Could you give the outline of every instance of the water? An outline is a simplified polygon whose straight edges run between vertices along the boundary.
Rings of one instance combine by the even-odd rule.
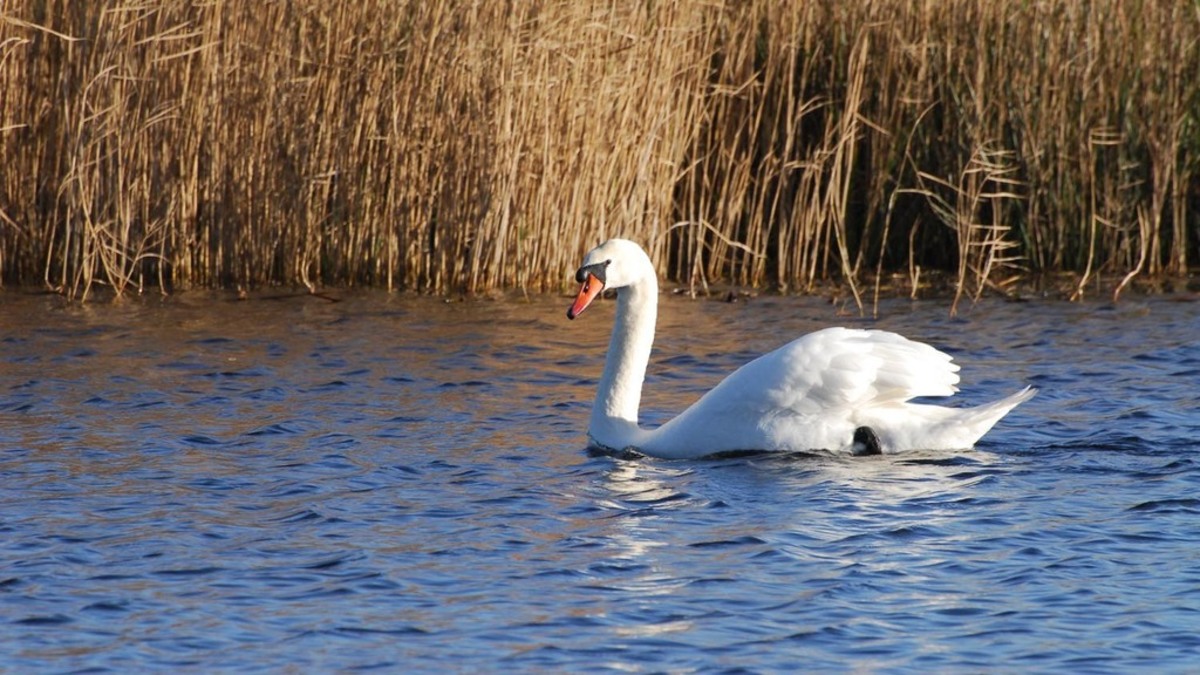
[[[981,402],[1034,383],[1042,393],[1003,421],[970,453],[869,458],[771,456],[694,462],[589,456],[583,433],[609,330],[613,303],[601,303],[575,322],[565,321],[566,298],[457,303],[365,293],[333,303],[312,296],[237,301],[193,296],[78,307],[51,297],[7,293],[0,306],[0,669],[23,672],[171,670],[305,672],[340,670],[673,672],[862,671],[1185,671],[1200,662],[1200,307],[1164,299],[1128,299],[1119,305],[985,302],[959,319],[948,318],[945,303],[887,302],[877,322],[842,316],[820,300],[767,298],[732,304],[666,298],[643,407],[646,419],[661,423],[736,365],[797,335],[833,323],[891,328],[954,352],[963,366],[964,403]]]

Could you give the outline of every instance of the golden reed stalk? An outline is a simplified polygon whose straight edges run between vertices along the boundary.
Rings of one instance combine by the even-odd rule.
[[[1071,3],[1009,0],[733,1],[557,2],[146,0],[7,0],[0,8],[0,279],[9,284],[39,283],[76,297],[103,285],[118,293],[151,288],[368,285],[442,293],[561,289],[582,252],[607,236],[638,238],[673,279],[692,284],[720,281],[800,292],[833,278],[854,292],[893,273],[917,285],[921,270],[946,270],[958,301],[1034,272],[1074,272],[1080,297],[1096,277],[1185,275],[1200,245],[1200,5],[1186,0]]]

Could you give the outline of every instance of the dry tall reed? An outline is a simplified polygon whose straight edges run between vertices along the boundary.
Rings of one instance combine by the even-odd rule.
[[[1015,272],[1075,271],[1079,298],[1095,276],[1185,275],[1200,246],[1200,5],[1179,1],[1102,0],[1086,3],[895,0],[873,3],[676,0],[636,3],[396,1],[259,3],[234,0],[7,0],[0,10],[0,279],[9,284],[39,283],[77,297],[103,285],[119,293],[148,288],[371,285],[436,292],[562,289],[582,251],[607,236],[640,239],[670,276],[684,283],[728,282],[801,291],[834,277],[859,296],[863,282],[899,271],[918,284],[921,269],[949,270],[959,300],[1008,283]]]

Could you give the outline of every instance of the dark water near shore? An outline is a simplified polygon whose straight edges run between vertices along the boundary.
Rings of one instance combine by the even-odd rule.
[[[1132,298],[1119,305],[987,302],[953,320],[942,303],[888,302],[877,322],[837,316],[830,305],[811,299],[764,298],[733,304],[666,298],[643,406],[645,419],[660,423],[747,359],[806,332],[834,323],[890,328],[953,352],[963,366],[962,403],[979,403],[1034,383],[1042,393],[1004,420],[970,453],[869,458],[765,457],[699,461],[628,460],[585,453],[584,430],[610,327],[612,303],[602,303],[575,322],[565,321],[566,298],[460,304],[367,293],[333,303],[310,297],[235,302],[204,296],[78,307],[51,297],[0,294],[0,669],[22,672],[169,670],[304,672],[339,670],[711,671],[1186,671],[1200,662],[1200,304]]]

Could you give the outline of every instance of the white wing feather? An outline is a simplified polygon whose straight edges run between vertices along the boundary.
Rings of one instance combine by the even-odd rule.
[[[950,437],[939,436],[929,425],[945,426],[957,416],[965,418],[975,409],[957,409],[906,403],[916,397],[953,395],[957,390],[959,369],[950,356],[932,347],[889,332],[835,327],[808,334],[741,367],[680,415],[652,433],[646,448],[661,456],[691,456],[696,446],[715,447],[716,451],[845,449],[851,443],[854,430],[859,425],[877,426],[885,447],[908,443],[919,428],[931,445],[971,446],[976,438],[965,438],[976,430],[964,429]],[[1022,392],[1009,399],[985,420],[972,421],[973,426],[982,426],[979,436],[1007,411],[1032,393]]]

